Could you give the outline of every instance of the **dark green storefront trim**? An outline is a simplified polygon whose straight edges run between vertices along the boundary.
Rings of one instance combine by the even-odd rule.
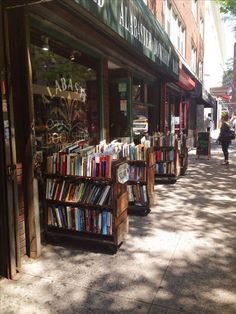
[[[174,80],[178,80],[179,76],[179,59],[171,42],[168,36],[162,28],[152,13],[143,2],[142,0],[72,0],[79,5],[77,9],[81,13],[81,7],[87,10],[91,15],[91,19],[95,17],[124,39],[131,44],[131,47],[148,58],[151,59],[160,70],[168,75]],[[65,1],[65,5],[72,5],[71,1]]]

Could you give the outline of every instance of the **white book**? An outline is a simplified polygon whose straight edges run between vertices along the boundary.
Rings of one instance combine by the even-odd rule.
[[[143,195],[143,200],[146,204],[147,202],[147,192],[146,185],[142,185]]]
[[[104,202],[110,190],[111,186],[109,185],[107,185],[104,190],[103,193],[103,194],[99,202],[99,205],[103,205]]]
[[[61,229],[62,225],[62,224],[59,211],[58,207],[55,207],[56,216],[57,218],[58,224]]]
[[[63,180],[62,187],[61,188],[61,192],[59,197],[59,201],[63,200],[62,199],[62,197],[64,189],[65,184],[65,180]]]

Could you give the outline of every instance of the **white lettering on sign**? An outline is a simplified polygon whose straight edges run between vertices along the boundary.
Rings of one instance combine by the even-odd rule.
[[[97,4],[99,7],[103,7],[104,5],[104,0],[93,0],[93,2]]]
[[[133,11],[126,6],[124,4],[123,0],[121,0],[119,23],[119,24],[123,27],[135,38],[145,47],[150,51],[163,63],[168,66],[170,65],[171,47],[170,47],[168,51],[149,30],[142,23],[134,13]]]
[[[61,78],[60,80],[61,81],[55,80],[55,91],[56,95],[57,95],[62,92],[69,91],[78,93],[81,101],[85,102],[87,97],[86,90],[86,89],[81,86],[80,83],[77,82],[73,83],[72,79],[70,79],[66,80],[65,78]]]

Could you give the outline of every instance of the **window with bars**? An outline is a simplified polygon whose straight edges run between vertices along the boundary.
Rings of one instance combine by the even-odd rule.
[[[200,23],[199,28],[200,34],[203,40],[204,37],[204,21],[202,17],[200,19]]]
[[[198,75],[200,80],[203,81],[203,63],[201,60],[199,63],[198,73],[199,71]]]
[[[193,44],[192,46],[191,51],[191,65],[192,69],[196,74],[196,54],[197,56],[196,52],[196,48]]]
[[[165,30],[169,36],[173,44],[179,51],[184,58],[185,56],[185,33],[186,31],[180,17],[173,8],[171,4],[168,0],[163,1],[164,15],[165,19],[164,24]]]
[[[197,0],[192,0],[192,13],[195,19],[196,21],[197,19]]]

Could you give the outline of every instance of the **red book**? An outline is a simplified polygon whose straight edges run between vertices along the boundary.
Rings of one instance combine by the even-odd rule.
[[[62,182],[58,182],[58,186],[56,192],[55,199],[58,200],[60,199],[60,197],[62,186]]]
[[[105,175],[106,177],[111,178],[111,169],[112,159],[112,155],[106,155],[106,170]]]

